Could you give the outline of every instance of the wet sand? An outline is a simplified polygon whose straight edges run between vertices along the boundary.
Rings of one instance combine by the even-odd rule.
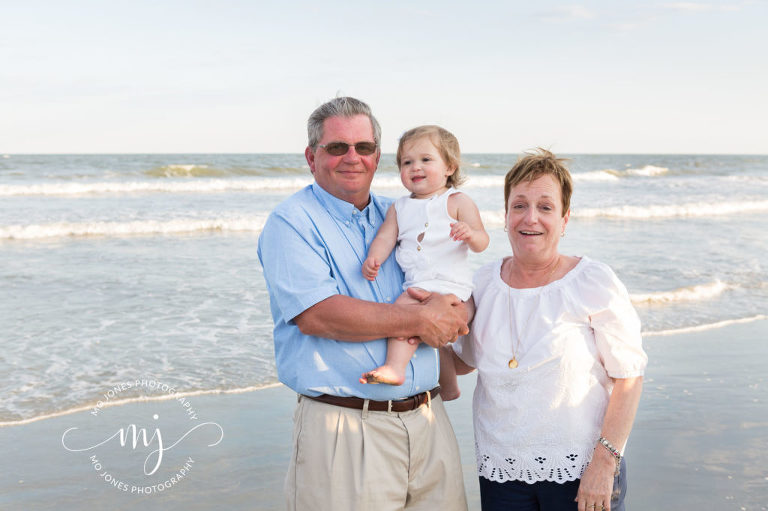
[[[283,509],[282,486],[288,461],[295,393],[280,386],[241,394],[196,396],[189,398],[198,418],[191,420],[180,402],[172,401],[136,403],[101,410],[95,417],[88,411],[0,429],[0,510],[26,510],[115,509],[122,510]],[[644,342],[650,358],[643,398],[627,451],[629,486],[627,509],[768,510],[768,376],[768,320],[700,332],[649,338]],[[62,445],[63,432],[78,427],[66,435],[67,446],[88,446],[131,424],[146,428],[150,437],[155,427],[161,430],[165,448],[197,424],[215,421],[224,431],[220,443],[207,447],[219,439],[219,430],[213,424],[196,429],[166,453],[156,473],[147,477],[141,473],[151,447],[121,447],[116,439],[88,452],[68,452]],[[474,376],[461,377],[462,398],[446,404],[460,444],[470,509],[479,509],[471,417],[471,398]],[[149,458],[148,466],[153,468],[157,457]],[[95,455],[100,467],[90,458]]]

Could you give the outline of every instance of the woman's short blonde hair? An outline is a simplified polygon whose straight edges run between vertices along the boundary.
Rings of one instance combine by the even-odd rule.
[[[510,193],[512,188],[524,181],[531,182],[544,175],[551,175],[560,186],[563,210],[563,217],[568,212],[573,189],[572,178],[565,164],[567,159],[557,157],[551,152],[543,148],[539,148],[534,151],[528,152],[518,160],[505,177],[504,190],[505,212],[507,212]]]
[[[441,127],[434,125],[424,125],[406,131],[400,138],[396,156],[397,167],[399,168],[401,164],[401,159],[405,144],[427,136],[437,149],[446,165],[450,168],[455,169],[452,175],[448,176],[447,181],[447,186],[452,187],[457,187],[463,183],[466,179],[462,174],[460,170],[461,158],[460,147],[457,139],[453,134]]]

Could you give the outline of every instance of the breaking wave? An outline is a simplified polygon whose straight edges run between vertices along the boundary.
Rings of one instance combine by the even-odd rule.
[[[718,280],[704,284],[685,287],[670,291],[666,291],[641,294],[630,294],[631,301],[636,304],[650,305],[684,301],[696,301],[712,299],[720,295],[727,290],[737,287],[737,286],[724,283]]]
[[[260,232],[266,220],[266,215],[261,216],[243,217],[224,219],[177,219],[164,221],[150,220],[123,222],[59,222],[43,224],[0,226],[0,240],[34,240],[65,237],[75,238],[84,237],[110,237],[189,234],[208,231],[231,232]]]
[[[71,183],[51,183],[27,185],[0,185],[0,196],[66,196],[104,194],[137,193],[214,193],[239,191],[250,192],[297,190],[313,182],[311,176],[288,178],[262,178],[250,180],[244,179],[240,180],[218,179],[166,181],[162,180],[152,181]]]
[[[571,217],[578,219],[611,218],[635,220],[644,219],[657,219],[683,217],[709,217],[761,211],[768,211],[768,200],[756,200],[752,201],[714,203],[694,203],[675,205],[621,206],[598,208],[572,208]],[[486,227],[503,227],[505,220],[504,209],[481,211],[481,217]]]
[[[308,175],[309,166],[305,165],[301,167],[259,167],[255,168],[241,167],[229,167],[223,168],[202,164],[170,164],[152,168],[143,172],[144,175],[157,178],[199,178],[214,177],[237,176],[254,176],[267,177],[271,174],[303,174]]]
[[[767,315],[758,314],[758,315],[742,318],[726,320],[705,324],[666,330],[642,332],[642,337],[661,336],[666,336],[711,330],[726,327],[730,325],[748,323],[768,319]]]
[[[768,210],[768,200],[754,200],[750,201],[726,202],[717,203],[701,202],[676,205],[620,206],[601,208],[594,208],[574,209],[572,215],[579,218],[611,217],[616,218],[639,219],[682,217],[703,217],[729,215],[738,213],[764,211]]]

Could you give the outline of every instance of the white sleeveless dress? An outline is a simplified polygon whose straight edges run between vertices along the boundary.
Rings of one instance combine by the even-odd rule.
[[[473,287],[472,274],[467,263],[468,249],[467,243],[455,241],[450,238],[450,224],[458,221],[448,215],[447,204],[448,198],[458,191],[451,187],[442,194],[428,199],[414,199],[409,196],[398,198],[394,204],[396,212],[399,232],[396,259],[405,274],[404,290],[410,287],[418,287],[432,292],[453,293],[462,300],[470,298]]]

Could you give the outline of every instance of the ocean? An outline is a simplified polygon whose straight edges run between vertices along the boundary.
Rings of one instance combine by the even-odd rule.
[[[303,154],[155,154],[151,155],[0,155],[0,426],[17,425],[95,405],[109,389],[125,381],[154,380],[188,394],[242,392],[276,384],[268,298],[255,249],[259,233],[273,207],[312,180]],[[575,155],[568,155],[575,185],[571,219],[560,247],[562,254],[585,255],[610,265],[626,285],[643,322],[644,336],[660,343],[670,334],[718,329],[731,324],[766,319],[768,305],[768,156],[664,155]],[[488,251],[470,256],[473,268],[511,253],[503,228],[503,176],[518,157],[513,154],[467,154],[462,167],[469,179],[462,189],[476,201],[492,240]],[[405,194],[392,155],[384,154],[372,189],[392,197]],[[142,395],[140,387],[123,393],[125,403]],[[727,359],[728,339],[722,339],[722,356]]]

